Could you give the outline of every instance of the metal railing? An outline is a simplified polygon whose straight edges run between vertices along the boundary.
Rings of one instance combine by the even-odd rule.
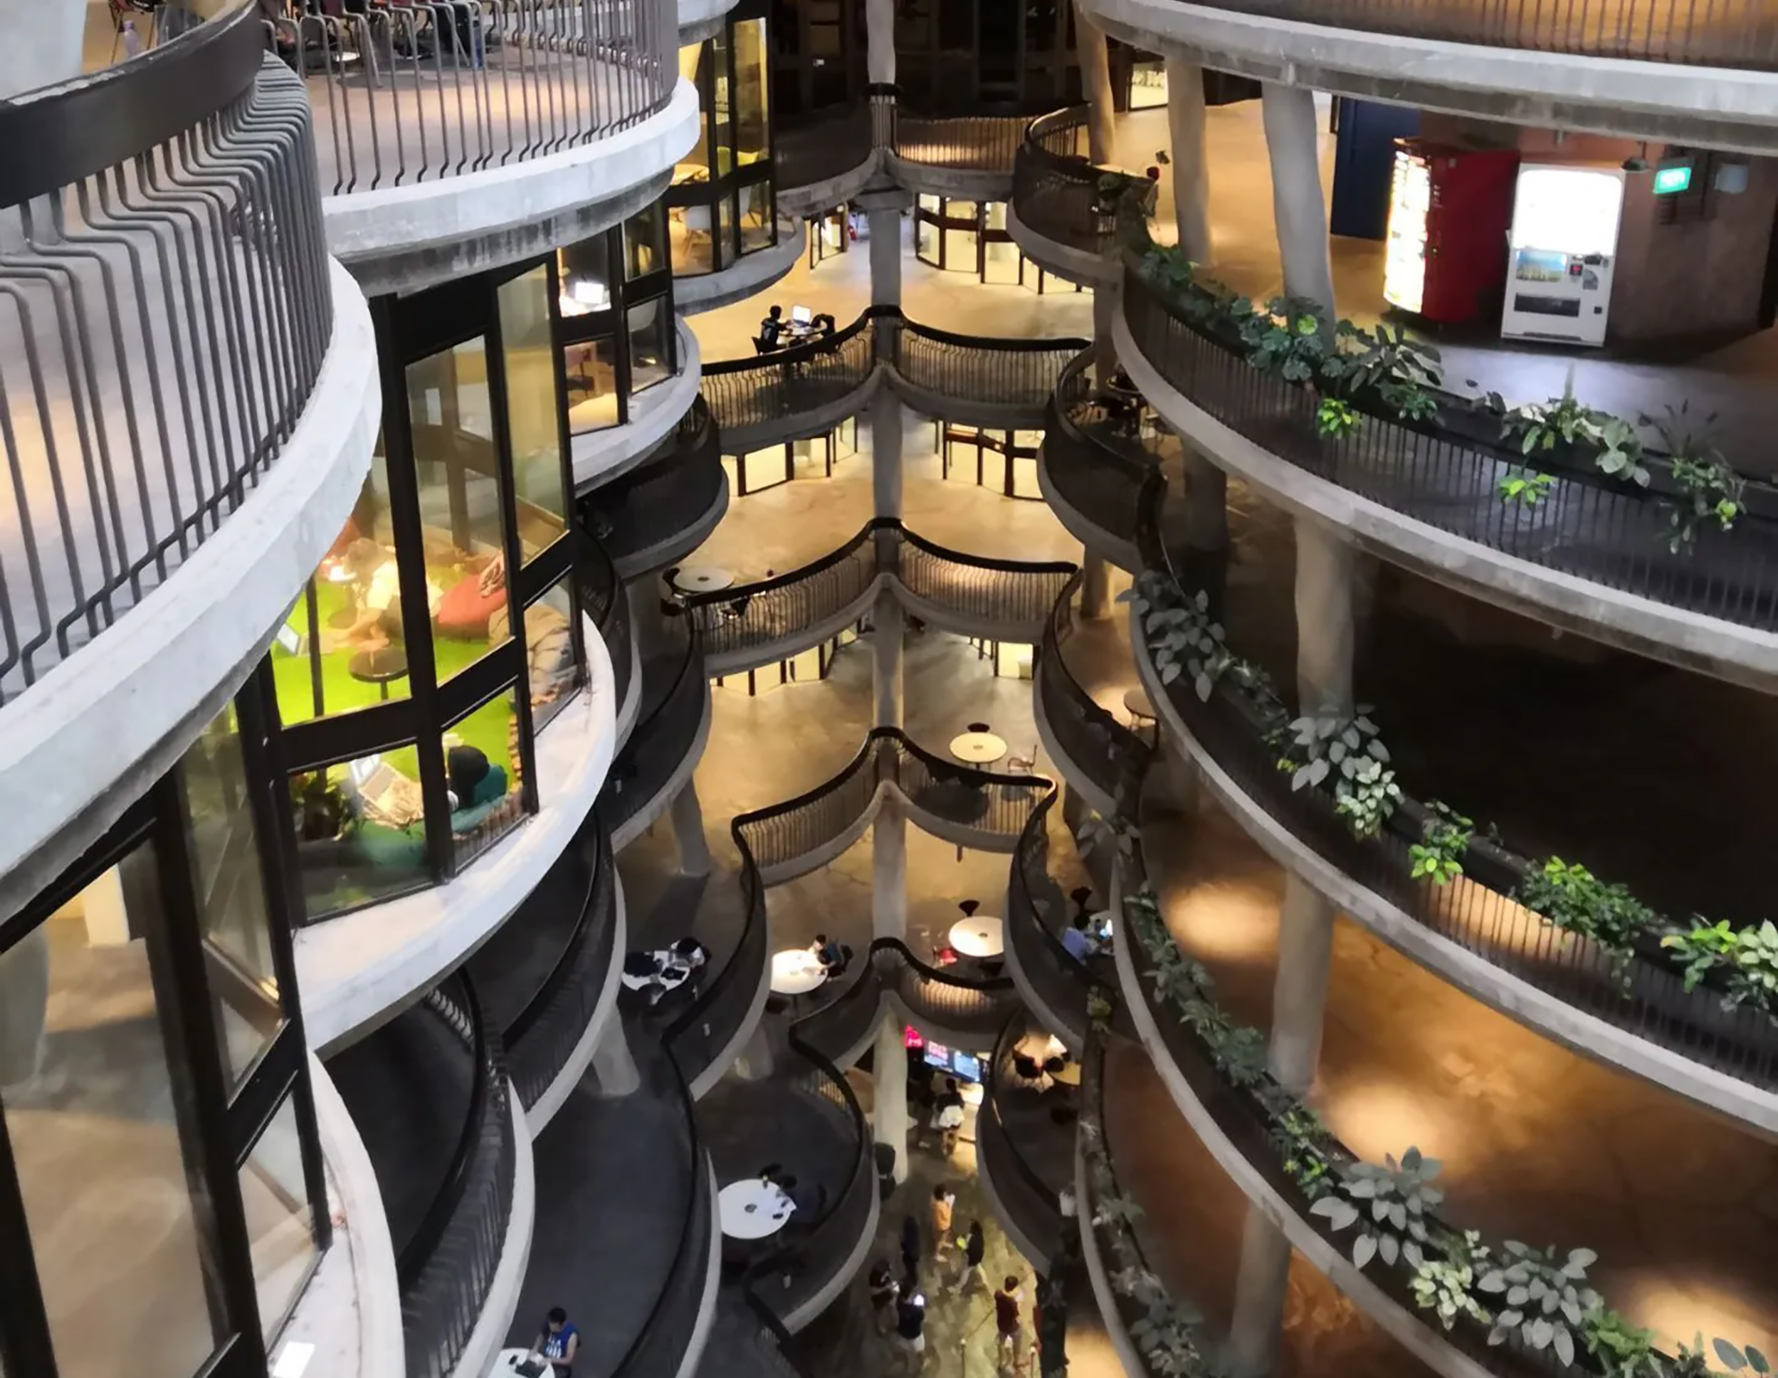
[[[1002,339],[962,336],[905,320],[897,338],[895,366],[902,379],[910,385],[947,398],[1041,410],[1046,406],[1067,363],[1091,342],[1073,339]]]
[[[1007,1122],[1003,1098],[1018,1093],[1011,1085],[1016,1047],[1031,1025],[1022,1011],[1009,1017],[1000,1032],[985,1069],[983,1102],[976,1121],[977,1151],[1003,1209],[1009,1213],[1025,1236],[1054,1259],[1060,1253],[1064,1231],[1074,1226],[1062,1214],[1061,1195],[1073,1189],[1072,1174],[1060,1176],[1039,1171],[1025,1151],[1046,1138],[1065,1138],[1071,1150],[1075,1134],[1071,1124],[1056,1120],[1016,1125]],[[1049,1157],[1073,1157],[1052,1152]]]
[[[587,1031],[615,956],[616,874],[608,833],[596,807],[591,810],[547,877],[507,920],[507,926],[548,922],[530,913],[539,903],[560,904],[567,894],[578,897],[573,926],[554,964],[522,1009],[509,1021],[503,1035],[511,1079],[523,1106],[530,1110],[559,1075]]]
[[[573,538],[578,542],[574,572],[583,612],[595,622],[608,653],[613,674],[614,711],[620,711],[629,693],[634,666],[628,602],[623,581],[603,546],[578,524],[571,524]]]
[[[828,338],[756,357],[706,363],[703,368],[702,396],[718,426],[724,431],[762,425],[829,408],[865,388],[871,379],[876,365],[875,321],[881,309],[867,309],[858,319]]]
[[[1499,438],[1499,420],[1448,396],[1435,422],[1407,423],[1368,409],[1360,427],[1340,439],[1322,439],[1316,432],[1317,395],[1249,364],[1236,341],[1220,339],[1178,313],[1132,265],[1125,265],[1123,311],[1134,342],[1151,367],[1192,404],[1270,453],[1326,481],[1430,526],[1536,565],[1707,616],[1765,631],[1778,629],[1778,488],[1756,480],[1747,482],[1744,513],[1727,532],[1703,521],[1689,546],[1670,548],[1669,505],[1691,501],[1676,494],[1664,456],[1645,455],[1653,479],[1647,490],[1613,480],[1593,469],[1589,459],[1555,450],[1539,452],[1532,467],[1553,476],[1547,495],[1534,504],[1505,502],[1498,491],[1501,479],[1528,461]]]
[[[780,121],[773,132],[773,180],[778,194],[832,180],[868,163],[872,153],[871,114],[868,104],[861,103],[844,111],[828,111],[793,122]]]
[[[1090,350],[1076,357],[1062,370],[1047,410],[1043,443],[1039,459],[1047,484],[1066,505],[1109,536],[1122,541],[1134,541],[1143,483],[1159,459],[1152,432],[1109,409],[1097,389]]]
[[[307,110],[294,77],[262,56],[259,25],[252,7],[239,0],[218,17],[119,66],[1,102],[0,224],[8,241],[0,268],[0,392],[6,465],[0,473],[0,703],[15,696],[150,595],[240,507],[292,438],[316,383],[333,331],[333,304]]]
[[[1018,844],[1011,872],[1005,930],[1005,943],[1015,953],[1019,971],[1051,1015],[1063,1022],[1066,1032],[1078,1036],[1085,1034],[1089,996],[1115,986],[1115,974],[1109,954],[1096,954],[1084,962],[1074,957],[1063,944],[1061,934],[1070,920],[1070,901],[1049,871],[1049,818],[1059,795],[1046,799],[1034,812]]]
[[[1070,673],[1062,650],[1074,632],[1073,600],[1082,577],[1078,574],[1070,579],[1053,605],[1034,670],[1042,698],[1043,714],[1064,755],[1105,794],[1117,800],[1132,780],[1140,777],[1153,754],[1151,746],[1092,697]]]
[[[897,108],[894,119],[894,153],[905,161],[926,166],[981,172],[1010,172],[1029,117],[1022,115],[928,116]]]
[[[1259,704],[1225,678],[1204,701],[1183,678],[1166,688],[1166,700],[1198,744],[1256,805],[1349,879],[1422,926],[1566,1004],[1713,1070],[1768,1090],[1778,1090],[1778,1022],[1751,1004],[1724,1011],[1720,991],[1709,981],[1688,992],[1681,969],[1667,959],[1654,936],[1640,938],[1633,956],[1621,960],[1589,937],[1561,929],[1511,898],[1535,863],[1478,834],[1469,841],[1459,877],[1444,885],[1413,877],[1410,848],[1421,841],[1426,810],[1411,798],[1402,800],[1377,838],[1356,838],[1325,788],[1293,789],[1262,729]],[[1166,484],[1157,474],[1150,487],[1139,535],[1145,563],[1194,593],[1169,564],[1155,525]]]
[[[416,1378],[446,1378],[454,1371],[479,1320],[503,1254],[509,1224],[516,1169],[516,1148],[505,1059],[499,1035],[489,1027],[467,972],[459,971],[424,996],[420,1012],[440,1021],[464,1046],[473,1061],[473,1083],[464,1127],[440,1191],[396,1260],[408,1373]]]
[[[1762,70],[1778,70],[1778,17],[1760,0],[1466,0],[1458,5],[1424,0],[1209,0],[1214,8],[1341,29],[1353,29],[1433,40],[1591,56]]]
[[[999,624],[1016,630],[1004,640],[1036,639],[1060,593],[1077,574],[1079,568],[1070,562],[1010,561],[963,554],[932,543],[905,529],[896,577],[910,595],[974,622]]]
[[[636,469],[578,499],[583,524],[600,541],[612,561],[619,563],[663,546],[695,527],[717,502],[725,483],[717,432],[710,411],[701,397],[657,450]]]
[[[703,721],[709,693],[702,652],[694,637],[689,639],[667,692],[641,716],[624,748],[612,764],[598,805],[612,831],[616,832],[660,794],[684,762],[697,737]]]
[[[266,24],[267,49],[302,75],[314,111],[320,179],[333,196],[482,172],[584,146],[634,125],[667,107],[677,80],[677,16],[672,6],[655,0],[413,0],[354,14],[307,13]]]
[[[1020,225],[1045,239],[1091,254],[1104,254],[1114,246],[1116,198],[1102,195],[1099,188],[1103,172],[1088,158],[1086,106],[1077,106],[1032,120],[1023,135],[1013,163],[1012,209]]]

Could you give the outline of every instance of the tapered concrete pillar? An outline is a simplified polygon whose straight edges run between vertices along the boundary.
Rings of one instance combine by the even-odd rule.
[[[693,781],[688,780],[670,802],[670,816],[679,857],[679,872],[687,876],[707,876],[711,869],[711,857],[705,832],[700,804]]]
[[[1272,1025],[1268,1055],[1269,1066],[1281,1084],[1293,1092],[1307,1093],[1314,1080],[1318,1067],[1330,973],[1335,907],[1320,893],[1294,873],[1288,871],[1280,919],[1279,955],[1274,984]]]
[[[1304,714],[1348,713],[1353,704],[1354,608],[1354,547],[1337,533],[1299,516],[1295,523],[1295,597],[1298,643],[1298,705]]]
[[[899,306],[901,301],[902,261],[901,229],[902,225],[902,209],[897,206],[873,206],[868,210],[869,240],[869,255],[871,274],[871,303],[877,306]]]
[[[1088,105],[1089,156],[1094,163],[1107,164],[1113,162],[1113,150],[1115,109],[1110,73],[1107,39],[1103,31],[1095,27],[1089,17],[1076,4],[1075,11],[1076,54],[1080,65],[1083,94]]]
[[[1244,1220],[1234,1306],[1225,1364],[1233,1378],[1264,1378],[1273,1371],[1280,1346],[1291,1250],[1282,1231],[1250,1203]]]
[[[903,726],[904,682],[904,615],[898,600],[892,591],[886,588],[877,594],[872,613],[874,726],[899,728]]]
[[[1209,265],[1213,252],[1209,221],[1209,182],[1203,68],[1185,58],[1168,56],[1166,60],[1170,154],[1179,247],[1192,262]]]
[[[626,1097],[640,1087],[640,1076],[629,1045],[625,1020],[620,1017],[613,1017],[595,1046],[589,1072],[594,1089],[602,1097]]]
[[[910,1115],[907,1096],[906,1059],[899,1022],[891,1011],[881,1020],[873,1047],[873,1137],[877,1143],[890,1145],[895,1151],[894,1180],[899,1185],[908,1177]]]
[[[1271,167],[1275,219],[1286,295],[1318,302],[1331,322],[1336,317],[1329,249],[1327,213],[1320,176],[1318,156],[1319,127],[1311,89],[1264,82],[1262,86],[1262,115]]]
[[[873,868],[872,885],[873,938],[905,940],[907,909],[906,848],[906,818],[904,808],[898,796],[889,791],[883,798],[871,827]]]
[[[874,516],[899,519],[902,514],[904,418],[901,401],[885,387],[870,403],[869,414]]]
[[[1080,588],[1079,611],[1082,618],[1095,619],[1105,616],[1109,602],[1109,570],[1105,559],[1083,548],[1082,565],[1082,580]]]
[[[896,80],[896,59],[894,35],[895,0],[865,0],[865,13],[867,36],[867,73],[869,82],[874,85],[893,85]]]
[[[1119,286],[1115,283],[1101,283],[1093,289],[1093,313],[1094,329],[1093,366],[1096,378],[1102,381],[1111,377],[1118,365],[1113,329],[1119,309]]]

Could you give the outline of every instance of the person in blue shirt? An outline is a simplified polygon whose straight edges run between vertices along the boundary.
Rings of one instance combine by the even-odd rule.
[[[1093,941],[1084,928],[1084,916],[1077,915],[1062,935],[1061,941],[1065,949],[1076,961],[1085,962],[1092,954],[1094,947]]]
[[[576,1326],[568,1321],[566,1310],[556,1306],[547,1313],[546,1322],[532,1348],[535,1354],[549,1361],[552,1378],[572,1378],[572,1364],[578,1349],[578,1332]]]
[[[817,934],[810,947],[823,967],[831,969],[844,964],[844,955],[839,944],[830,940],[826,934]]]

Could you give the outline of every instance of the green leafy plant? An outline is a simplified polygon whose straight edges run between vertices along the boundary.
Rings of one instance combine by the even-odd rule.
[[[1462,862],[1473,833],[1473,820],[1457,812],[1444,803],[1434,800],[1425,804],[1429,815],[1422,823],[1422,842],[1409,845],[1412,878],[1430,878],[1435,884],[1445,885],[1462,873]]]
[[[1342,438],[1356,432],[1362,421],[1361,414],[1349,404],[1337,398],[1324,396],[1320,400],[1317,408],[1316,427],[1318,435],[1324,438]]]
[[[1580,864],[1570,865],[1552,856],[1520,882],[1513,897],[1557,927],[1592,938],[1622,960],[1630,956],[1636,936],[1659,927],[1658,916],[1620,884],[1605,884]]]
[[[1587,1352],[1608,1378],[1663,1378],[1663,1361],[1653,1347],[1654,1331],[1632,1326],[1623,1316],[1607,1307],[1600,1306],[1583,1317],[1582,1333]]]
[[[1600,1295],[1585,1284],[1586,1272],[1598,1255],[1588,1249],[1573,1249],[1558,1263],[1554,1249],[1540,1251],[1515,1240],[1504,1243],[1500,1265],[1485,1272],[1476,1285],[1485,1294],[1503,1296],[1504,1305],[1496,1314],[1487,1342],[1500,1345],[1516,1330],[1521,1343],[1535,1351],[1550,1349],[1566,1364],[1573,1363],[1585,1317],[1601,1305]]]
[[[1431,1236],[1426,1222],[1443,1197],[1442,1190],[1430,1185],[1442,1169],[1439,1160],[1424,1157],[1416,1147],[1410,1147],[1399,1162],[1389,1155],[1382,1166],[1359,1162],[1344,1166],[1334,1192],[1312,1204],[1310,1213],[1325,1217],[1336,1232],[1356,1226],[1361,1230],[1352,1247],[1352,1262],[1362,1270],[1377,1255],[1392,1267],[1400,1260],[1415,1269],[1423,1262]]]
[[[1343,318],[1336,326],[1337,348],[1324,362],[1321,373],[1348,397],[1365,391],[1372,392],[1399,419],[1428,420],[1437,415],[1438,402],[1432,391],[1442,382],[1442,360],[1436,348],[1408,338],[1403,327],[1380,324],[1368,331]]]
[[[1553,476],[1525,468],[1513,467],[1498,481],[1497,490],[1504,502],[1534,508],[1547,497],[1554,482]]]
[[[1163,292],[1170,294],[1182,294],[1191,290],[1197,283],[1197,265],[1189,259],[1182,249],[1174,245],[1155,245],[1151,244],[1138,260],[1138,271],[1144,279]]]
[[[1331,779],[1338,814],[1346,818],[1349,829],[1360,839],[1376,836],[1402,796],[1388,765],[1390,758],[1366,706],[1360,706],[1351,717],[1330,713],[1299,718],[1289,723],[1290,753],[1283,763],[1292,770],[1292,790],[1322,785]]]
[[[1239,321],[1240,337],[1250,364],[1261,371],[1275,373],[1288,382],[1307,383],[1320,374],[1332,351],[1333,331],[1319,303],[1304,298],[1282,297],[1271,299],[1263,310],[1253,311]]]
[[[1482,1243],[1479,1231],[1466,1231],[1460,1236],[1446,1237],[1443,1256],[1426,1255],[1414,1269],[1410,1284],[1417,1306],[1436,1314],[1443,1329],[1450,1331],[1460,1317],[1468,1317],[1476,1322],[1487,1323],[1493,1318],[1474,1296],[1477,1270],[1489,1257],[1489,1249]]]
[[[1725,988],[1721,1003],[1727,1011],[1747,1002],[1771,1013],[1778,1013],[1778,926],[1770,920],[1737,930],[1725,920],[1712,925],[1699,924],[1688,931],[1675,931],[1661,938],[1662,947],[1672,951],[1683,966],[1685,989],[1693,990],[1713,971],[1723,973]]]
[[[1715,522],[1719,529],[1727,532],[1744,512],[1745,481],[1729,466],[1712,439],[1714,412],[1695,427],[1691,423],[1688,401],[1676,409],[1668,404],[1664,420],[1643,416],[1642,424],[1655,428],[1669,457],[1671,478],[1681,494],[1681,502],[1669,507],[1670,549],[1676,553],[1691,544],[1700,525]]]
[[[1498,392],[1485,393],[1479,405],[1499,416],[1502,439],[1512,442],[1524,456],[1553,451],[1560,445],[1591,453],[1595,466],[1602,472],[1646,488],[1650,480],[1636,426],[1627,420],[1596,410],[1579,401],[1573,393],[1573,371],[1569,370],[1562,395],[1543,402],[1507,407]]]

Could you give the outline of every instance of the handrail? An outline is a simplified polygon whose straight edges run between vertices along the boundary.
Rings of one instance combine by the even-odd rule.
[[[1727,5],[1711,0],[1507,0],[1452,6],[1427,0],[1245,0],[1207,0],[1212,8],[1335,29],[1382,33],[1418,39],[1595,57],[1758,70],[1778,70],[1778,37],[1760,6]]]
[[[1195,406],[1286,463],[1420,522],[1533,565],[1762,632],[1778,629],[1778,486],[1749,478],[1732,531],[1701,521],[1689,544],[1674,550],[1668,509],[1691,501],[1677,492],[1666,456],[1644,452],[1651,482],[1645,490],[1601,474],[1582,454],[1540,450],[1532,462],[1499,439],[1499,422],[1448,393],[1435,420],[1400,419],[1374,398],[1352,398],[1364,422],[1346,437],[1324,439],[1316,433],[1316,394],[1250,365],[1236,340],[1189,319],[1144,276],[1133,259],[1125,263],[1123,309],[1133,341],[1151,367]],[[1508,503],[1498,493],[1501,479],[1527,465],[1553,479],[1537,503]]]
[[[623,750],[612,763],[599,803],[613,832],[619,831],[647,802],[655,798],[684,760],[702,723],[709,688],[701,649],[694,634],[689,637],[668,692],[637,723]]]
[[[634,654],[629,625],[629,609],[623,581],[604,546],[579,522],[570,523],[571,538],[576,542],[574,572],[583,611],[592,618],[606,647],[612,668],[614,711],[620,713],[630,691]]]
[[[1115,197],[1101,193],[1102,180],[1110,176],[1125,184],[1128,175],[1093,164],[1082,149],[1088,116],[1085,106],[1076,106],[1039,117],[1028,125],[1014,158],[1012,208],[1020,225],[1043,238],[1092,255],[1108,253],[1115,240]]]
[[[1003,1143],[1024,1191],[1042,1203],[1045,1209],[1046,1238],[1059,1236],[1062,1225],[1061,1197],[1070,1184],[1046,1182],[1020,1150],[1021,1137],[1004,1122],[998,1097],[1005,1071],[1013,1066],[1014,1048],[1031,1026],[1030,1017],[1016,1011],[1003,1026],[984,1069],[983,1109]]]
[[[1019,114],[939,116],[911,112],[897,104],[893,148],[895,155],[908,163],[966,171],[1007,173],[1011,168],[1027,117]]]
[[[1116,799],[1130,780],[1140,777],[1153,753],[1148,743],[1097,702],[1070,673],[1061,649],[1074,632],[1073,599],[1083,577],[1076,573],[1057,598],[1046,626],[1035,669],[1046,722],[1056,735],[1068,760],[1081,769],[1104,794]]]
[[[801,121],[780,120],[773,132],[773,176],[778,195],[831,180],[868,164],[872,157],[871,111],[867,100],[839,112],[823,111]]]
[[[1160,456],[1139,438],[1127,439],[1117,434],[1108,410],[1095,394],[1091,352],[1084,352],[1063,369],[1046,412],[1040,471],[1059,501],[1110,537],[1125,542],[1133,540],[1138,518],[1138,500],[1143,483]]]
[[[1046,968],[1064,973],[1082,1012],[1093,993],[1106,991],[1113,983],[1103,974],[1073,956],[1063,944],[1057,927],[1047,920],[1050,909],[1060,907],[1060,891],[1048,873],[1048,817],[1059,794],[1045,799],[1033,813],[1015,852],[1009,888],[1009,925],[1015,935],[1021,924],[1037,932],[1047,960]],[[1040,895],[1039,888],[1046,885],[1058,891],[1055,895]]]
[[[692,528],[713,507],[725,483],[716,423],[704,398],[699,397],[675,429],[640,465],[613,481],[581,496],[577,501],[583,523],[602,544],[614,563],[634,558],[668,543]]]
[[[442,1186],[397,1261],[408,1372],[416,1378],[444,1378],[453,1372],[474,1330],[501,1259],[511,1212],[516,1150],[504,1055],[499,1037],[488,1025],[467,971],[461,969],[425,995],[421,1006],[468,1046],[474,1064],[474,1078],[465,1122]]]
[[[237,3],[223,14],[138,59],[0,103],[8,154],[0,171],[0,212],[14,228],[0,271],[0,294],[11,303],[0,323],[0,356],[8,359],[5,474],[0,489],[0,704],[22,692],[158,589],[246,501],[292,440],[317,384],[334,332],[331,273],[312,168],[308,117],[289,72],[261,64],[255,13]]]
[[[1563,1002],[1702,1066],[1769,1091],[1778,1090],[1778,1021],[1751,1005],[1725,1011],[1711,979],[1687,991],[1682,972],[1652,936],[1641,939],[1628,959],[1618,958],[1584,935],[1565,931],[1511,898],[1535,864],[1486,836],[1470,839],[1461,876],[1442,886],[1414,877],[1410,848],[1422,841],[1425,806],[1405,797],[1378,837],[1356,838],[1324,788],[1294,789],[1262,732],[1257,704],[1227,676],[1217,680],[1207,701],[1185,682],[1165,686],[1165,697],[1199,744],[1249,797],[1336,870],[1425,928]],[[1145,564],[1189,593],[1191,586],[1173,566],[1157,529],[1167,483],[1157,470],[1145,498],[1139,536]]]
[[[321,136],[317,142],[321,179],[335,196],[472,174],[559,153],[599,141],[665,110],[678,78],[676,13],[658,0],[420,0],[413,4],[339,16],[307,13],[265,24],[267,50],[299,70],[318,60],[320,73],[305,82]]]

